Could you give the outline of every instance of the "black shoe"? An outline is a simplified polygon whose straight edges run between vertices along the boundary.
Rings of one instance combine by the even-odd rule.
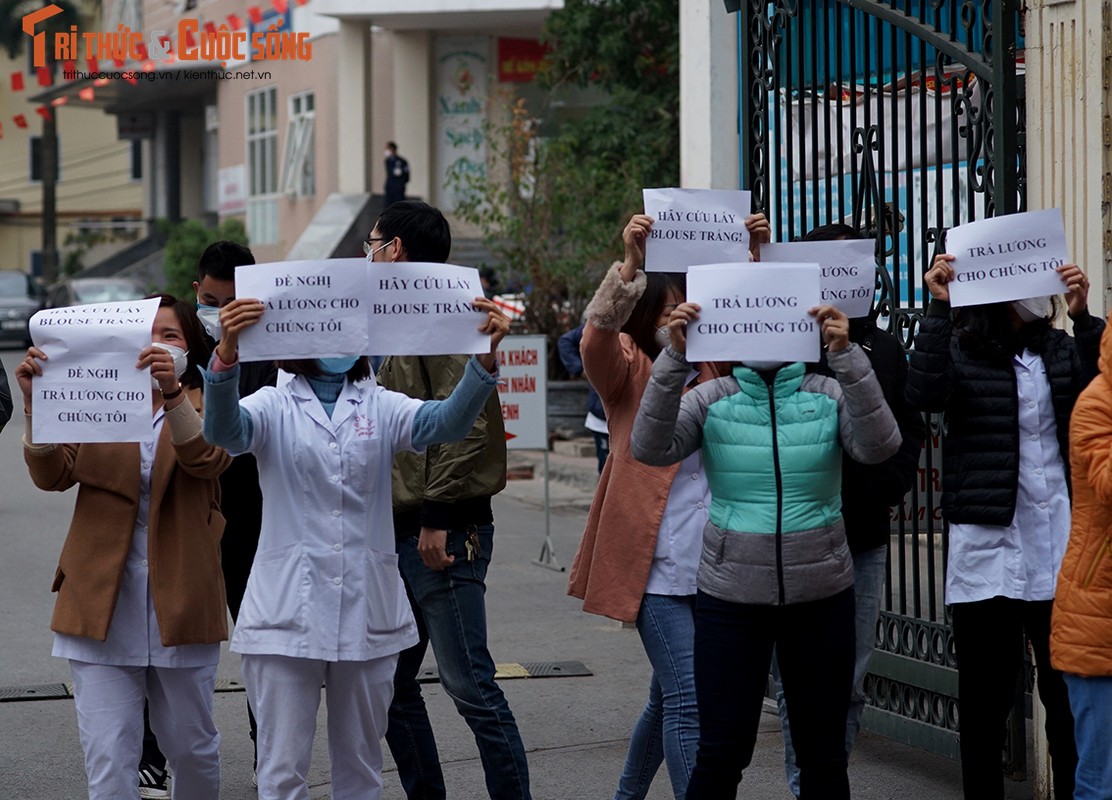
[[[168,800],[171,796],[168,786],[169,772],[142,761],[139,766],[139,797],[149,800]]]

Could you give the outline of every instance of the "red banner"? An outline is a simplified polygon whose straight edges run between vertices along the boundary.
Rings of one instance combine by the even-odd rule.
[[[498,38],[498,80],[503,83],[532,82],[535,78],[541,63],[547,54],[548,48],[538,40],[510,38]]]

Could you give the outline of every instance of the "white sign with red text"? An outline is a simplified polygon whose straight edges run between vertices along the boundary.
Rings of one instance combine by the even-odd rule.
[[[547,449],[547,342],[546,337],[538,335],[524,336],[508,336],[503,339],[498,354],[500,376],[499,395],[506,432],[507,449]]]

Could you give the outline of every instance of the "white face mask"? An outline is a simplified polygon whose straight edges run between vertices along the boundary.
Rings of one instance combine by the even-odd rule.
[[[197,316],[207,334],[216,341],[220,340],[222,331],[219,319],[220,313],[220,308],[213,306],[209,306],[198,303],[197,308]]]
[[[384,153],[384,157],[388,158],[391,157],[392,153],[390,150],[385,150]]]
[[[1017,314],[1024,323],[1031,322],[1049,316],[1051,305],[1051,296],[1044,296],[1014,301],[1010,304]]]
[[[654,338],[655,342],[661,350],[665,349],[671,342],[667,325],[658,328],[654,333]]]
[[[157,342],[152,342],[152,346],[163,350],[172,355],[176,378],[180,379],[185,372],[188,366],[187,359],[188,352],[176,346]],[[152,374],[151,380],[153,388],[159,388],[159,383]]]
[[[739,362],[741,365],[754,370],[762,371],[776,369],[783,366],[786,362],[780,361],[747,360]]]

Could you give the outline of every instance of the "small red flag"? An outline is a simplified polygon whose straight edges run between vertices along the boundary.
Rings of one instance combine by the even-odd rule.
[[[138,61],[144,61],[148,59],[148,51],[145,42],[139,42],[135,48],[137,53],[139,57]]]
[[[44,87],[52,85],[52,77],[49,70],[45,67],[40,67],[37,69],[38,85]]]
[[[297,5],[302,6],[306,5],[309,1],[310,0],[297,0]]]
[[[286,14],[288,10],[288,0],[272,0],[272,5],[275,10],[280,14]]]
[[[229,14],[227,17],[228,23],[233,31],[240,31],[243,27],[243,22],[239,16],[235,14]]]
[[[207,34],[213,35],[217,34],[217,28],[214,22],[210,21],[206,21],[203,27]]]
[[[95,73],[99,72],[99,67],[98,62],[96,58],[91,56],[87,56],[86,60],[89,71]]]
[[[125,63],[124,59],[114,58],[113,61],[114,66],[118,69],[123,67]]]
[[[256,25],[261,25],[263,21],[263,14],[261,9],[257,6],[253,6],[248,8],[247,12],[252,21]]]
[[[76,70],[76,60],[67,60],[63,62],[63,78],[65,78],[65,74],[68,73],[72,75]]]
[[[186,48],[193,49],[196,47],[196,42],[192,32],[190,29],[186,28],[184,35]]]
[[[44,106],[40,106],[36,108],[36,112],[45,120],[52,120],[52,113],[48,107]]]
[[[0,124],[0,139],[4,138],[3,137],[3,127],[1,122]]]
[[[13,116],[13,121],[18,128],[25,129],[29,126],[28,125],[25,115],[21,114]]]
[[[24,78],[21,71],[11,72],[11,88],[13,92],[24,91]]]
[[[93,87],[87,87],[79,90],[78,95],[81,100],[88,102],[92,102],[94,99],[94,91]]]

